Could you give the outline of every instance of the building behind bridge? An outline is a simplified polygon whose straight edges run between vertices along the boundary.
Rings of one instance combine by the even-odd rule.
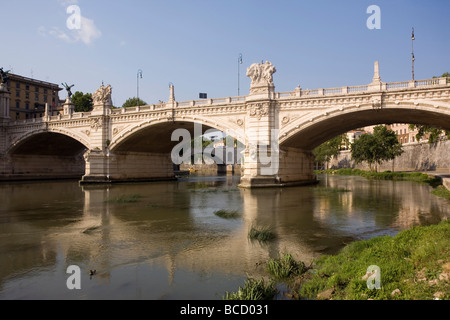
[[[50,115],[56,115],[60,112],[62,112],[62,105],[59,99],[59,93],[62,89],[56,84],[39,80],[33,79],[10,73],[8,75],[9,79],[8,84],[8,89],[10,93],[10,114],[11,120],[24,120],[28,119],[39,118],[43,116],[45,111],[45,104],[48,103]]]

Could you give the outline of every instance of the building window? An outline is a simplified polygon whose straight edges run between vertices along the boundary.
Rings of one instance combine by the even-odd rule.
[[[16,82],[16,88],[19,89],[20,89],[20,83]]]
[[[16,97],[19,97],[20,95],[20,91],[17,90],[16,93]]]
[[[29,93],[27,92],[25,96],[27,100],[28,98],[29,100]]]
[[[16,108],[20,108],[20,101],[16,101]]]
[[[26,105],[25,107],[28,111],[29,109],[29,102],[26,102]]]
[[[37,94],[39,93],[35,94],[35,100],[38,101],[39,99],[39,94]]]
[[[46,95],[48,90],[46,89],[44,89],[44,94]]]
[[[35,92],[39,92],[39,87],[35,87]]]
[[[20,113],[18,112],[16,112],[16,120],[19,120],[20,116]]]
[[[29,90],[30,89],[29,86],[30,85],[26,85],[26,90]]]
[[[47,102],[48,100],[47,95],[44,95],[44,102]]]

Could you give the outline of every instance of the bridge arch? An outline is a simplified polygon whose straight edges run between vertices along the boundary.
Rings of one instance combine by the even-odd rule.
[[[81,140],[74,134],[68,134],[66,130],[40,128],[27,133],[14,140],[6,154],[7,163],[6,168],[6,174],[10,175],[15,178],[24,179],[44,179],[81,178],[85,172],[85,161],[83,156],[88,148],[86,141]]]
[[[70,131],[63,128],[38,128],[13,138],[11,140],[9,148],[6,150],[6,154],[14,154],[15,150],[34,137],[41,134],[52,133],[57,134],[71,139],[67,140],[69,141],[75,140],[82,145],[87,149],[91,148],[88,140],[75,133]]]
[[[204,117],[191,117],[186,116],[175,120],[165,118],[157,119],[153,119],[133,125],[116,134],[113,138],[109,146],[110,152],[132,151],[134,152],[139,151],[170,152],[179,141],[171,142],[171,136],[174,130],[179,129],[187,129],[191,134],[194,139],[195,130],[194,125],[201,125],[202,134],[209,129],[221,131],[240,141],[241,143],[246,144],[247,140],[244,129],[236,124],[235,126],[225,125],[226,121],[221,121],[217,119],[208,119]],[[153,141],[148,141],[149,136],[152,136]]]
[[[319,145],[340,134],[356,128],[379,124],[408,123],[428,125],[450,130],[450,103],[441,101],[403,101],[401,102],[389,102],[378,105],[371,103],[348,105],[337,107],[333,109],[315,113],[309,116],[298,119],[281,130],[280,131],[280,146],[298,148],[305,150],[312,150]]]

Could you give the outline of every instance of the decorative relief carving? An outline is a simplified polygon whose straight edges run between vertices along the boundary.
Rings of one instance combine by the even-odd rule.
[[[373,109],[377,110],[381,110],[382,108],[382,102],[380,98],[373,98],[372,101],[372,105]]]
[[[81,131],[81,132],[88,136],[90,136],[90,134],[91,134],[89,130],[85,130]]]
[[[250,107],[250,116],[252,117],[256,117],[259,121],[264,116],[268,116],[269,112],[269,106],[267,105],[261,104],[257,104]]]
[[[244,124],[244,120],[240,119],[239,119],[235,122],[239,125],[238,126],[242,127]]]
[[[100,118],[94,118],[92,119],[91,120],[90,127],[96,131],[103,126],[103,120]]]

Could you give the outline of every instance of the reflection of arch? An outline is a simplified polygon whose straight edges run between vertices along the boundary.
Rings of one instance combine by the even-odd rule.
[[[63,136],[72,139],[76,141],[87,149],[89,149],[89,142],[82,138],[72,132],[63,129],[57,128],[51,128],[47,129],[41,128],[42,129],[37,129],[26,133],[26,134],[20,136],[11,142],[10,146],[6,153],[8,154],[12,154],[21,146],[34,137],[36,137],[41,134],[55,134]]]
[[[294,147],[311,150],[322,143],[340,134],[355,128],[379,124],[404,123],[424,124],[438,127],[444,129],[450,130],[450,103],[439,101],[434,102],[428,101],[406,101],[391,103],[393,102],[384,103],[377,108],[373,103],[357,104],[339,107],[331,110],[325,110],[321,113],[316,113],[308,117],[300,118],[280,131],[280,145],[288,147]]]
[[[200,124],[202,127],[202,133],[209,129],[216,129],[225,133],[245,144],[246,144],[247,138],[244,130],[237,125],[235,126],[225,126],[222,119],[209,119],[202,117],[196,117],[186,116],[175,121],[165,118],[148,120],[148,121],[137,124],[124,130],[118,134],[116,138],[113,137],[112,141],[109,146],[111,151],[114,152],[126,144],[128,140],[134,137],[141,132],[155,128],[158,126],[161,128],[167,124],[167,128],[162,129],[168,134],[168,142],[160,142],[163,144],[169,142],[171,142],[170,137],[172,133],[172,130],[186,127],[192,127],[196,124]],[[180,125],[181,124],[190,124],[187,126]]]

